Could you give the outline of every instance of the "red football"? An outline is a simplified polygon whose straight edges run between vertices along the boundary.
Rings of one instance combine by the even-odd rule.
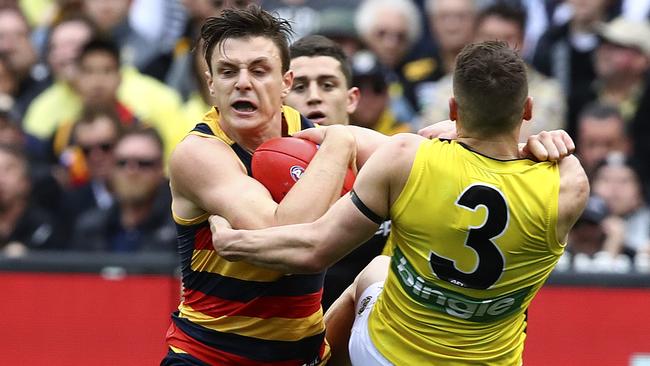
[[[251,166],[253,177],[265,186],[271,194],[275,202],[280,202],[303,173],[311,160],[318,150],[318,146],[310,141],[298,138],[288,137],[282,137],[269,140],[258,147],[253,154]],[[341,194],[342,195],[346,193],[352,189],[355,177],[351,169],[348,169]]]

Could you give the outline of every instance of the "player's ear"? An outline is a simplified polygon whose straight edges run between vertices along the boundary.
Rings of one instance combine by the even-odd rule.
[[[360,92],[359,88],[355,87],[353,87],[349,89],[348,88],[347,95],[348,93],[346,110],[347,114],[352,114],[357,108],[360,98]]]
[[[523,117],[524,120],[529,121],[532,119],[533,113],[532,115],[533,105],[533,98],[529,96],[526,99],[524,106],[524,110]]]
[[[452,96],[449,100],[449,119],[452,121],[456,121],[458,116],[458,106],[454,96]]]
[[[283,88],[282,93],[281,95],[283,99],[288,95],[291,90],[291,89],[293,82],[294,75],[292,70],[288,70],[283,76]]]
[[[210,71],[205,71],[204,74],[210,95],[213,96],[215,95],[213,87],[213,80]]]

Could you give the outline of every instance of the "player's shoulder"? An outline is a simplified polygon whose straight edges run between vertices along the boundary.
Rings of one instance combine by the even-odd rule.
[[[586,174],[578,158],[574,155],[569,155],[564,158],[558,163],[559,168],[560,176],[562,180],[568,180],[576,181],[573,183],[582,185],[587,184],[588,187],[588,179]]]
[[[189,170],[204,169],[208,167],[227,166],[237,162],[236,156],[232,149],[224,142],[215,138],[209,138],[193,135],[189,135],[180,142],[175,148],[170,157],[169,165],[170,171],[170,175],[183,174]]]
[[[417,150],[421,143],[429,140],[417,134],[411,133],[399,133],[394,135],[390,136],[385,146],[388,149],[399,151],[404,151]]]

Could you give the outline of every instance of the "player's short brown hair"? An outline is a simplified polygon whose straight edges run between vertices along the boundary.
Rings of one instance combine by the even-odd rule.
[[[203,25],[201,29],[201,37],[204,41],[204,56],[211,73],[211,58],[215,47],[222,44],[227,39],[239,39],[251,37],[264,37],[270,39],[277,47],[280,53],[283,73],[289,70],[289,66],[290,62],[288,40],[292,32],[290,23],[286,20],[275,16],[262,9],[256,5],[251,5],[245,9],[226,9],[217,17],[209,17]]]
[[[456,66],[453,76],[453,89],[458,108],[458,117],[463,126],[483,136],[489,136],[509,131],[522,121],[524,106],[528,93],[526,66],[522,58],[503,41],[486,41],[465,46],[458,56],[456,62]]]

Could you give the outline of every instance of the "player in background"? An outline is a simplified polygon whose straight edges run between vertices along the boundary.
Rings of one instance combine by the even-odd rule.
[[[328,339],[337,347],[352,326],[349,348],[353,365],[484,364],[521,365],[526,324],[526,309],[563,252],[568,232],[584,208],[589,192],[587,178],[577,159],[571,155],[557,163],[549,162],[538,163],[521,158],[517,143],[522,121],[532,117],[532,100],[528,95],[524,61],[503,42],[491,41],[466,46],[458,57],[454,77],[454,96],[450,100],[450,118],[456,121],[457,140],[428,139],[412,134],[397,135],[377,150],[359,173],[352,192],[338,201],[323,217],[312,223],[259,230],[230,230],[226,221],[216,215],[211,218],[213,244],[220,256],[237,263],[243,261],[289,273],[309,273],[322,271],[371,235],[385,218],[392,219],[392,237],[396,246],[392,257],[378,257],[358,277],[331,310],[339,313],[328,321]],[[335,363],[344,365],[341,353]]]
[[[360,95],[359,88],[352,86],[352,70],[347,56],[339,45],[326,37],[318,35],[311,35],[299,39],[290,46],[290,67],[294,75],[293,85],[284,102],[312,121],[324,126],[336,124],[349,125],[351,114],[356,110]],[[349,285],[360,271],[375,257],[382,252],[390,231],[390,221],[385,221],[370,239],[340,260],[327,270],[324,282],[322,305],[325,312]]]

